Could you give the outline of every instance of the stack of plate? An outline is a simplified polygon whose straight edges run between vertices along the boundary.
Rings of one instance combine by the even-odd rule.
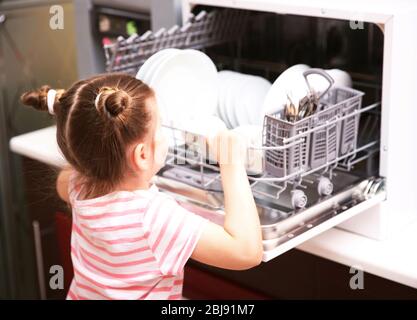
[[[217,111],[217,115],[224,121],[228,128],[234,128],[243,125],[261,125],[266,111],[262,107],[264,99],[271,87],[271,83],[262,77],[244,74],[227,70],[218,72],[219,90],[219,98]]]
[[[203,119],[206,116],[213,115],[216,111],[218,96],[217,70],[211,59],[206,55],[200,51],[191,49],[182,50],[178,49],[164,49],[151,56],[143,65],[137,73],[136,78],[141,80],[150,86],[155,92],[162,119],[163,124],[175,127],[181,129],[184,124],[197,118]]]

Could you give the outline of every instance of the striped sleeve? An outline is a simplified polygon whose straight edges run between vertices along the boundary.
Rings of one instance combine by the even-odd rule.
[[[173,199],[169,197],[162,197],[161,195],[147,211],[144,220],[144,226],[147,230],[149,246],[158,263],[162,274],[167,275],[177,275],[181,274],[186,263],[192,254],[206,223],[208,220],[189,211],[182,207]]]

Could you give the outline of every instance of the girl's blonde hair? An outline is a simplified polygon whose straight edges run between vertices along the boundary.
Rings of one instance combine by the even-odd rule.
[[[148,99],[154,97],[154,91],[142,81],[128,75],[115,73],[97,76],[76,82],[67,90],[58,89],[53,108],[57,123],[57,142],[67,161],[84,178],[86,197],[102,195],[111,192],[123,179],[129,170],[126,154],[127,147],[131,144],[144,138],[148,131],[151,114],[146,105]],[[42,111],[48,111],[47,96],[50,86],[45,85],[37,90],[26,92],[21,97],[22,103]]]

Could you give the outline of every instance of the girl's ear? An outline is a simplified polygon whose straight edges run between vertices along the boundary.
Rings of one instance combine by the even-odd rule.
[[[150,169],[151,161],[150,157],[150,153],[147,147],[142,143],[138,143],[134,148],[133,156],[134,158],[134,162],[138,169],[142,171],[145,171]]]

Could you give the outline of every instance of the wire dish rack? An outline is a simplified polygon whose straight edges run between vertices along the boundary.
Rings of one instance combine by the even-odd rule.
[[[163,28],[156,32],[149,31],[140,36],[135,34],[126,39],[120,37],[116,42],[104,46],[104,50],[106,61],[106,72],[124,72],[134,75],[142,64],[152,55],[158,51],[166,48],[191,49],[203,49],[212,46],[236,40],[243,34],[247,19],[249,15],[247,10],[215,10],[210,12],[202,11],[196,16],[190,16],[189,20],[181,27],[175,26],[167,30]]]
[[[308,200],[302,188],[306,188],[305,183],[312,183],[311,179],[317,179],[317,191],[320,196],[326,196],[331,194],[333,190],[333,185],[331,181],[333,176],[333,170],[340,166],[349,172],[357,162],[365,160],[378,150],[379,141],[372,141],[360,146],[354,144],[345,152],[337,152],[334,157],[324,157],[324,161],[312,165],[300,166],[296,171],[286,169],[292,167],[284,165],[281,175],[276,175],[274,170],[268,170],[268,153],[273,153],[278,157],[282,159],[284,164],[290,161],[290,154],[296,150],[302,150],[301,146],[305,143],[306,137],[311,137],[323,131],[329,131],[335,127],[342,127],[344,123],[357,122],[361,114],[379,108],[379,102],[363,108],[348,109],[334,116],[333,118],[288,137],[282,138],[279,145],[265,145],[265,132],[271,131],[268,127],[264,126],[264,142],[261,147],[247,146],[246,163],[253,163],[261,158],[263,171],[257,175],[247,175],[254,194],[272,200],[277,200],[285,190],[291,188],[291,206],[295,209],[304,208]],[[213,192],[222,192],[220,169],[216,162],[210,158],[205,137],[174,127],[164,126],[166,131],[170,138],[171,142],[166,163],[166,169],[176,167],[175,174],[168,173],[169,177],[205,190]],[[332,144],[326,143],[322,154],[333,154]],[[340,133],[336,138],[341,139]],[[267,115],[265,119],[272,117]]]

